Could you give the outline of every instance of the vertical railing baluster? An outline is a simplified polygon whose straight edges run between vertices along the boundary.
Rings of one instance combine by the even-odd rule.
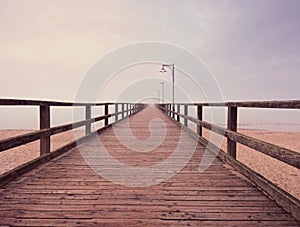
[[[203,107],[200,105],[198,105],[197,108],[197,116],[198,120],[202,121],[203,117]],[[201,125],[197,125],[197,133],[201,138],[202,136],[202,127]]]
[[[85,107],[85,119],[87,120],[91,119],[91,105],[90,107],[89,105]],[[87,123],[85,127],[85,134],[88,135],[91,133],[91,123]]]
[[[116,113],[115,118],[115,122],[119,121],[118,120],[118,105],[116,102],[115,107],[115,115]]]
[[[237,130],[237,107],[229,106],[228,107],[228,122],[227,126],[228,130],[230,130],[236,132]],[[227,151],[229,155],[235,158],[236,158],[236,142],[228,138],[227,139]]]
[[[125,108],[125,104],[123,102],[122,104],[122,118],[126,117],[125,116],[125,111],[124,113],[125,110],[124,106]]]
[[[108,107],[109,107],[108,104],[105,104],[105,110],[104,114],[105,116],[108,115],[109,112]],[[108,124],[108,117],[105,117],[105,126],[109,125]]]
[[[180,104],[177,104],[177,112],[180,113]],[[180,122],[180,117],[177,113],[177,121]]]
[[[40,129],[46,129],[50,128],[50,106],[48,105],[40,105]],[[50,153],[50,136],[43,134],[40,138],[40,155],[42,155]]]
[[[184,115],[187,116],[188,116],[188,106],[186,103],[184,106]],[[188,127],[188,119],[185,118],[184,121],[184,126]]]

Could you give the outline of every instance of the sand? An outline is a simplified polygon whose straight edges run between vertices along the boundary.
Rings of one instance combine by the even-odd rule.
[[[0,152],[0,174],[12,169],[39,156],[39,145],[40,147],[39,141],[36,141],[20,146],[6,151]],[[74,135],[72,131],[58,134],[51,137],[51,151],[52,151],[74,140]],[[32,130],[0,130],[0,140],[11,137],[27,133],[32,132]]]
[[[237,152],[237,159],[250,167],[283,189],[289,192],[296,197],[300,199],[300,170],[296,168],[261,153],[249,148],[242,145],[238,145]],[[266,131],[244,130],[240,130],[240,132],[249,136],[286,148],[290,149],[294,151],[300,152],[300,132],[272,132]]]
[[[300,199],[300,170],[296,168],[275,159],[243,145],[237,144],[237,159],[265,177],[280,187],[294,196]],[[300,132],[287,132],[259,130],[247,129],[240,129],[239,132],[252,137],[286,148],[290,149],[297,152],[300,152]],[[204,129],[203,132],[204,137],[208,140],[210,131]],[[226,151],[226,138],[223,141],[222,149]]]
[[[267,156],[256,151],[248,148],[242,145],[238,145],[237,155],[237,159],[247,165],[291,194],[300,199],[300,170],[290,166],[282,162]],[[29,161],[39,156],[39,142],[37,141],[6,151],[0,153],[0,174],[1,174],[24,163]],[[274,144],[300,152],[300,132],[275,132],[260,130],[253,130],[241,129],[239,132]],[[64,133],[51,137],[51,151],[75,139],[72,131]],[[6,138],[30,132],[29,130],[0,130],[0,140]],[[209,132],[204,129],[204,137],[208,138]],[[224,138],[223,147],[226,151],[226,141]]]

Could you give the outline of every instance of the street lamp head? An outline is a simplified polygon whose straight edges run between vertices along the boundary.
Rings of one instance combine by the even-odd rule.
[[[167,72],[163,65],[162,66],[162,67],[159,72],[164,73],[166,73]]]

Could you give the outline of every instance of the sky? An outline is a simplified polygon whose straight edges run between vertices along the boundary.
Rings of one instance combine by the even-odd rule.
[[[84,77],[91,67],[106,54],[123,46],[143,42],[159,42],[171,44],[186,49],[202,60],[212,73],[220,88],[224,101],[256,100],[277,100],[300,99],[299,85],[300,81],[300,0],[219,0],[189,0],[185,1],[169,0],[111,0],[107,1],[97,0],[55,0],[51,1],[43,0],[0,0],[0,98],[11,98],[73,101]],[[155,74],[155,83],[140,84],[135,92],[127,97],[128,101],[135,101],[138,91],[143,90],[144,97],[157,96],[157,89],[160,89],[160,80],[156,68],[160,66],[154,64],[152,68],[147,66],[142,70],[132,70],[141,77]],[[98,101],[116,101],[115,91],[120,84],[128,87],[126,75],[119,75],[119,81],[100,97]],[[166,99],[171,99],[169,79],[164,78]],[[180,72],[176,71],[178,86],[189,87],[180,81]],[[200,102],[205,101],[204,95],[191,98]],[[180,100],[180,90],[176,99]]]

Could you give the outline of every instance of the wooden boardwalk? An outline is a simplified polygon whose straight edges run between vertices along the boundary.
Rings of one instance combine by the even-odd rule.
[[[298,222],[288,213],[229,166],[218,159],[203,173],[199,173],[199,164],[205,149],[202,145],[198,144],[196,150],[191,159],[183,169],[171,178],[158,184],[145,187],[130,187],[112,182],[98,175],[88,166],[77,148],[70,151],[65,154],[42,165],[10,183],[0,190],[0,226],[249,226],[299,226]],[[130,117],[130,124],[133,134],[139,139],[143,140],[151,136],[147,126],[151,119],[157,117],[164,120],[167,130],[166,138],[153,152],[136,152],[129,149],[118,141],[112,128],[106,130],[98,136],[111,155],[126,165],[133,167],[148,167],[161,162],[170,156],[178,145],[180,129],[176,124],[156,108],[149,107]],[[82,146],[86,152],[97,149],[95,139],[92,139]],[[183,134],[187,151],[195,140],[187,134]],[[124,120],[116,130],[123,131]],[[120,173],[120,179],[124,176]],[[124,177],[124,183],[128,178]]]

